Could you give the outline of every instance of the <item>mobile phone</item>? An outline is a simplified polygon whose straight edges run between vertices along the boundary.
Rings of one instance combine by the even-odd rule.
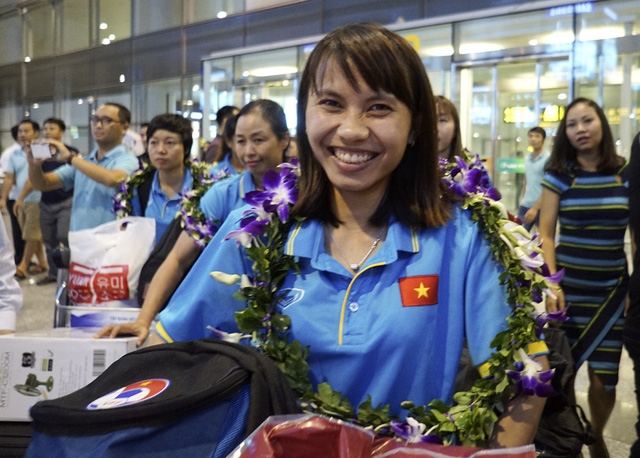
[[[49,143],[32,143],[30,146],[34,159],[50,159],[52,156],[50,149]]]

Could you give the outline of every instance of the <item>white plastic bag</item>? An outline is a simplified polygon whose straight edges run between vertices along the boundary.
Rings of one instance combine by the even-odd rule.
[[[140,272],[154,245],[155,239],[155,219],[131,216],[106,223],[91,229],[69,232],[70,259],[68,291],[70,299],[74,305],[93,306],[139,307],[136,296]]]

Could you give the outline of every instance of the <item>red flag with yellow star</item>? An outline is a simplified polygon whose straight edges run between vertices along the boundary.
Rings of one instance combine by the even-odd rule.
[[[402,278],[398,280],[401,294],[402,303],[403,307],[436,305],[438,301],[438,285],[439,275],[424,275],[422,276],[415,276]]]

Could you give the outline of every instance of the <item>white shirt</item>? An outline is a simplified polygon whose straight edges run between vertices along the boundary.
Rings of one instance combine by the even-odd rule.
[[[18,283],[14,277],[15,271],[14,257],[11,244],[4,225],[4,220],[0,217],[0,330],[10,330],[15,331],[16,325],[16,318],[18,310],[23,306],[23,293]]]
[[[0,157],[0,183],[3,183],[9,160],[9,159],[13,152],[21,149],[21,145],[14,141],[14,144],[6,148],[2,153]],[[19,196],[19,192],[17,186],[14,184],[10,190],[8,197],[8,200],[16,200]]]

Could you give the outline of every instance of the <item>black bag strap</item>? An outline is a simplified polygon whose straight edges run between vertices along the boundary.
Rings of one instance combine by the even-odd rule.
[[[137,189],[138,193],[138,197],[140,204],[142,217],[144,215],[149,198],[153,181],[155,176],[155,171],[146,177],[147,178],[139,185]]]

